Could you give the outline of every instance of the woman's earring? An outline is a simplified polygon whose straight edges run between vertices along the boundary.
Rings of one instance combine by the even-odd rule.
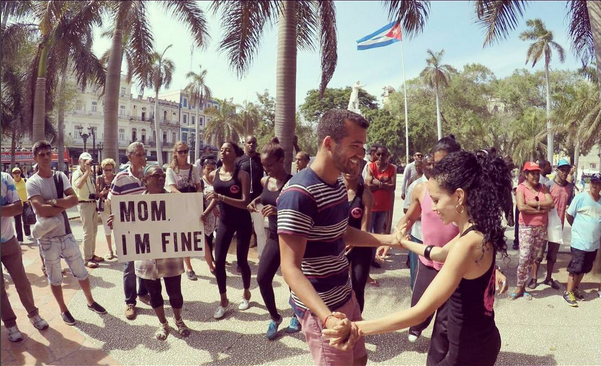
[[[465,206],[464,208],[463,204],[459,203],[455,206],[455,209],[458,214],[462,214],[465,210]]]

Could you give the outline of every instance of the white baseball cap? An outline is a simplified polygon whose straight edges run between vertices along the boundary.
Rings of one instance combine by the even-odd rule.
[[[88,152],[84,152],[79,156],[79,160],[92,160],[92,156]]]

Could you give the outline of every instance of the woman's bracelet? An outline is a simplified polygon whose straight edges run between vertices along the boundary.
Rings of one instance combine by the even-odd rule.
[[[331,314],[327,316],[324,320],[322,324],[322,328],[325,329],[327,329],[327,322],[331,316],[332,317],[334,316]]]
[[[430,256],[431,252],[434,247],[433,245],[428,245],[425,250],[424,252],[424,256],[427,260],[431,260]]]

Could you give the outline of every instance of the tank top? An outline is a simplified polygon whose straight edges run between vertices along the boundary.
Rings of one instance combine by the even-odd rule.
[[[500,336],[494,320],[495,274],[494,258],[489,269],[481,276],[475,279],[462,279],[447,303],[449,352],[447,357],[449,364],[464,365],[485,364],[479,359],[486,359],[493,353],[498,352],[500,345]],[[475,228],[469,227],[461,236],[465,235]]]
[[[270,177],[267,178],[265,185],[262,190],[261,197],[261,203],[264,205],[271,205],[277,208],[277,199],[280,194],[282,189],[292,176],[293,175],[288,175],[285,180],[284,183],[280,189],[276,191],[271,191],[267,188],[269,181]],[[269,238],[273,240],[278,240],[277,227],[277,215],[268,216],[269,226]]]
[[[460,230],[453,224],[444,225],[437,213],[432,210],[432,202],[426,186],[424,190],[424,195],[421,201],[421,221],[423,241],[425,244],[440,247],[442,247],[456,237]],[[428,260],[424,256],[419,256],[420,261],[425,265],[440,270],[444,263]]]
[[[365,209],[362,197],[364,190],[364,185],[361,183],[359,183],[356,195],[353,200],[349,201],[349,218],[348,225],[357,229],[361,230],[361,223]]]
[[[215,193],[236,199],[242,199],[242,188],[241,183],[238,177],[239,169],[236,167],[231,179],[227,181],[222,181],[219,176],[220,168],[216,170],[213,186]],[[241,222],[238,220],[250,220],[250,213],[245,209],[241,209],[220,201],[219,203],[220,217],[222,223],[235,224]]]

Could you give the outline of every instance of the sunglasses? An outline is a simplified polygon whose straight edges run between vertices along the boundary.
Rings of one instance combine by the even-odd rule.
[[[14,175],[15,174],[21,174],[21,172],[20,171],[16,171],[11,173]]]
[[[190,150],[179,150],[176,152],[180,155],[184,155],[189,153],[187,152]]]
[[[104,172],[109,172],[113,171],[113,169],[103,169]]]
[[[167,176],[163,173],[158,173],[160,174],[152,174],[148,176],[151,178],[155,178],[159,179],[163,178],[163,179]]]
[[[421,154],[417,154],[414,156],[419,157],[423,157],[423,155]]]

